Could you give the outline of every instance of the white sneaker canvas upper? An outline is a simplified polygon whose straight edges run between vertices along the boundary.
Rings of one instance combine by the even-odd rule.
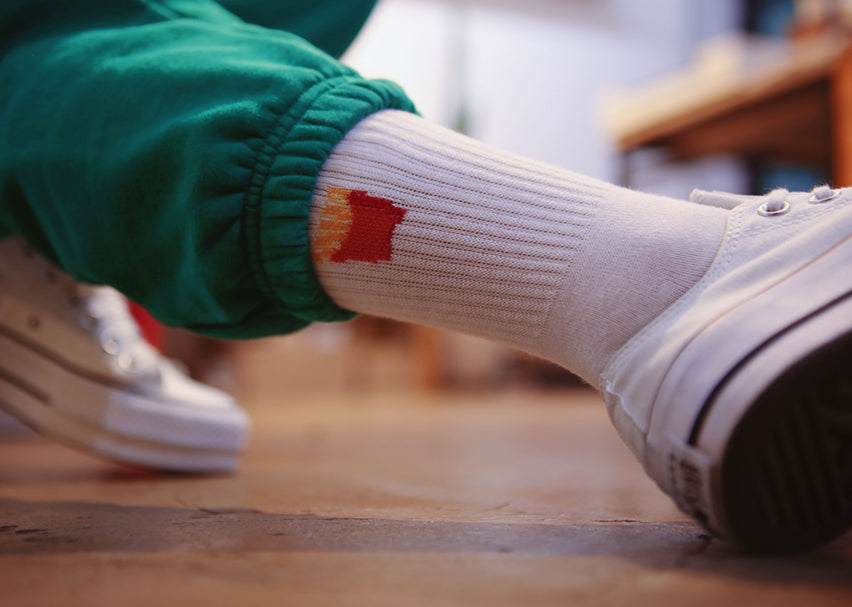
[[[759,198],[696,191],[691,198],[697,203],[732,207],[725,238],[709,271],[695,286],[619,349],[601,375],[599,387],[614,423],[625,441],[657,482],[664,482],[659,473],[665,462],[650,463],[649,431],[655,422],[667,428],[664,432],[688,432],[709,394],[731,368],[764,340],[852,289],[852,270],[834,250],[852,238],[852,190],[832,190],[824,185],[810,193],[790,193],[781,189]]]
[[[231,471],[236,465],[238,453],[246,446],[249,418],[232,396],[191,379],[148,343],[140,333],[123,297],[110,287],[82,285],[31,250],[20,238],[0,239],[0,406],[42,433],[91,452],[123,463],[190,472]]]

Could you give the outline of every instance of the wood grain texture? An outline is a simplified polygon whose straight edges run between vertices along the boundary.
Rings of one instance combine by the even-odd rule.
[[[644,605],[657,604],[848,605],[852,599],[852,537],[848,536],[817,553],[782,559],[755,559],[737,553],[679,514],[644,474],[612,430],[598,396],[588,390],[542,393],[520,392],[431,397],[403,393],[304,400],[296,407],[277,402],[250,402],[257,427],[240,473],[230,477],[161,476],[110,466],[29,435],[5,434],[0,441],[0,586],[3,605],[352,605]]]

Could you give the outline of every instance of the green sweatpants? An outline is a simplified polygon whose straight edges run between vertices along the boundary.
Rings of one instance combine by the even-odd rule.
[[[352,316],[325,296],[312,271],[306,231],[307,212],[316,177],[333,146],[362,118],[385,107],[414,111],[411,102],[394,83],[364,79],[331,56],[342,52],[359,28],[375,0],[234,0],[217,3],[205,0],[5,0],[0,7],[0,227],[20,236],[82,282],[111,285],[150,310],[161,321],[213,336],[239,338],[291,332],[317,320],[339,320]]]

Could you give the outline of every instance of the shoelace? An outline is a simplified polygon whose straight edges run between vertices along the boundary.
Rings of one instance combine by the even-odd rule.
[[[790,204],[786,200],[789,194],[788,190],[782,189],[776,189],[766,195],[766,201],[759,207],[758,211],[761,215],[768,216],[780,215],[786,213],[790,208]]]
[[[759,200],[764,201],[757,210],[761,215],[769,217],[786,214],[792,208],[787,200],[790,193],[785,189],[777,189],[764,196],[752,196],[713,191],[706,191],[695,189],[690,196],[690,200],[698,204],[731,210],[743,203],[752,200]],[[809,204],[822,204],[837,199],[843,194],[843,190],[825,184],[814,187],[808,200]]]

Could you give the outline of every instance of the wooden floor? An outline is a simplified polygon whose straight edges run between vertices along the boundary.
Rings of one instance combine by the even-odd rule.
[[[579,390],[545,394],[523,393],[445,397],[403,396],[303,399],[298,403],[253,403],[255,435],[240,472],[232,477],[200,478],[147,475],[104,464],[27,434],[8,432],[0,436],[0,605],[124,606],[139,605],[354,605],[377,606],[438,605],[852,605],[852,535],[816,553],[788,558],[750,558],[713,539],[678,513],[646,477],[614,434],[596,394]]]

